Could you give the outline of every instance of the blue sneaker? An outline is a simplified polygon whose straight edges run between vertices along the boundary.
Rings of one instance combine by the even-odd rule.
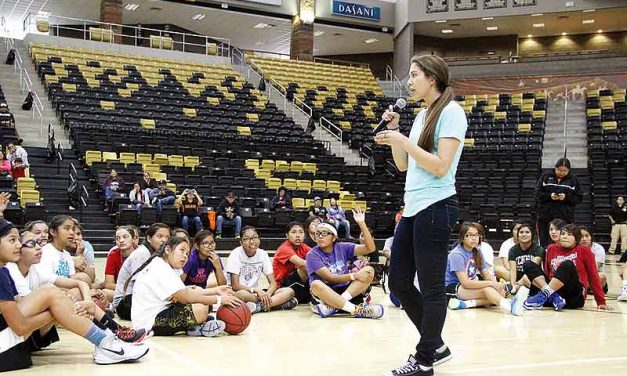
[[[464,301],[454,298],[450,298],[448,304],[448,308],[452,310],[466,309],[467,307]]]
[[[539,309],[543,307],[547,300],[548,299],[546,295],[542,292],[538,292],[538,293],[532,296],[527,298],[523,305],[525,309],[530,310]]]
[[[515,296],[511,300],[511,314],[516,315],[514,316],[519,316],[523,315],[524,311],[524,305],[528,298],[529,289],[523,286],[524,287],[520,287]]]
[[[555,292],[549,297],[549,301],[553,304],[555,310],[558,311],[562,310],[565,307],[566,303],[565,299],[564,299],[556,292]]]

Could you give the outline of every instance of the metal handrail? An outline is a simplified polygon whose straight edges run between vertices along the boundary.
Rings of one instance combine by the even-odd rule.
[[[324,58],[314,57],[313,61],[316,62],[328,62],[332,65],[342,65],[351,67],[356,66],[354,67],[370,68],[370,64],[366,63],[354,62],[344,60],[334,59]]]
[[[231,49],[231,39],[208,36],[156,29],[112,23],[55,15],[49,15],[46,19],[58,19],[82,23],[82,28],[78,28],[59,24],[50,24],[50,29],[56,29],[59,36],[59,30],[74,30],[83,32],[83,39],[90,40],[89,26],[106,26],[106,29],[110,30],[112,37],[109,43],[115,43],[116,37],[129,37],[134,38],[134,45],[139,46],[138,41],[150,41],[150,37],[144,37],[140,34],[145,31],[151,32],[161,37],[165,36],[178,35],[182,36],[182,41],[171,40],[173,49],[176,44],[181,44],[183,47],[182,52],[196,52],[194,51],[186,51],[185,46],[191,46],[202,47],[205,55],[208,55],[206,48],[208,43],[217,43],[218,56],[225,57],[230,57]],[[23,32],[26,33],[31,30],[34,24],[36,25],[37,14],[30,13],[23,21]],[[204,38],[205,44],[192,43],[185,40],[189,38]],[[132,29],[132,34],[125,34],[123,29]],[[116,28],[120,30],[120,33],[115,32]]]
[[[342,129],[324,117],[320,117],[320,124],[319,122],[320,128],[324,129],[329,133],[337,140],[341,143],[342,143],[342,137],[343,133]],[[340,148],[340,157],[342,157],[343,153],[343,148]]]
[[[564,142],[563,151],[563,157],[567,157],[567,133],[568,123],[567,119],[568,113],[568,89],[569,88],[565,87],[564,104],[564,112],[563,133],[563,138]]]
[[[385,71],[386,69],[386,81],[391,81],[393,76],[393,71],[391,66],[386,64]]]

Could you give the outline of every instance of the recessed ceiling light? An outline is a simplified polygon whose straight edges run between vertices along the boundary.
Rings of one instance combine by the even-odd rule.
[[[593,24],[595,21],[595,19],[584,19],[583,21],[582,19],[582,24]]]
[[[315,31],[313,35],[317,37],[318,36],[320,36],[324,34],[324,31]]]
[[[131,11],[135,11],[139,6],[138,4],[130,3],[123,7],[127,10]]]
[[[527,37],[527,38],[531,38],[534,36],[532,34],[528,34]]]
[[[482,17],[482,20],[492,20],[495,18],[493,17]]]
[[[532,18],[533,17],[543,16],[543,13],[534,13],[536,14],[531,14]]]
[[[545,27],[545,24],[543,23],[536,23],[538,24],[533,24],[533,27],[536,28],[541,28]]]
[[[561,34],[562,36],[566,36],[568,34],[566,32],[562,32]]]
[[[595,12],[597,10],[595,9],[585,9],[587,10],[583,10],[582,12],[587,13],[591,12]]]
[[[603,33],[603,31],[604,30],[601,29],[597,30],[597,33]]]
[[[375,43],[379,41],[379,39],[375,38],[370,38],[366,40],[363,42],[367,44]]]
[[[444,34],[448,34],[453,33],[453,30],[451,29],[443,29],[441,32]]]
[[[435,23],[445,23],[448,21],[446,20],[436,20]]]
[[[194,14],[196,15],[192,16],[192,20],[201,20],[205,18],[207,16],[204,14],[198,13],[200,14]]]
[[[498,27],[496,26],[490,26],[485,28],[489,31],[494,31],[498,30]]]
[[[272,26],[266,23],[261,22],[261,23],[256,24],[253,28],[258,29],[268,28]]]

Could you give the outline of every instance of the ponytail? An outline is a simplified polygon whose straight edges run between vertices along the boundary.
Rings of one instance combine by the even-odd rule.
[[[473,248],[472,253],[472,257],[475,264],[475,266],[479,271],[483,266],[484,261],[482,255],[478,248]]]
[[[442,93],[427,111],[425,122],[417,145],[424,150],[430,153],[434,150],[434,146],[435,131],[437,126],[437,122],[444,108],[452,101],[454,97],[452,88],[450,86],[446,86]]]
[[[125,282],[123,291],[125,293],[131,280],[140,272],[146,267],[157,257],[162,257],[165,255],[165,251],[166,247],[170,247],[170,249],[176,248],[179,244],[184,243],[189,244],[189,239],[181,237],[171,237],[168,241],[163,243],[160,248],[147,259],[137,270],[133,272]]]

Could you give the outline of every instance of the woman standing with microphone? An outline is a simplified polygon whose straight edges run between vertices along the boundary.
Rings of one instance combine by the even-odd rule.
[[[439,57],[430,55],[412,57],[408,83],[411,97],[425,100],[428,108],[418,113],[408,138],[399,132],[399,115],[390,109],[383,114],[383,121],[389,121],[386,130],[376,135],[375,143],[391,146],[395,164],[400,171],[407,171],[404,200],[405,204],[403,215],[397,227],[392,247],[389,285],[392,293],[399,298],[408,316],[420,333],[420,340],[416,347],[416,353],[397,369],[390,371],[386,375],[433,375],[433,365],[451,359],[451,354],[441,336],[446,314],[445,276],[449,238],[458,218],[458,204],[455,187],[455,175],[462,151],[467,125],[464,109],[453,100],[453,92],[449,84],[449,72],[447,64]],[[414,274],[417,274],[420,291],[414,286]]]

